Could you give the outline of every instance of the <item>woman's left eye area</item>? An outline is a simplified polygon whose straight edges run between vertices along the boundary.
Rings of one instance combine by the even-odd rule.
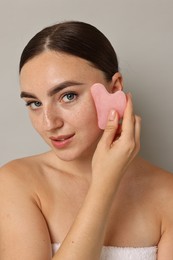
[[[66,103],[74,101],[77,97],[77,94],[73,92],[69,92],[65,94],[62,96],[63,103],[64,102]]]

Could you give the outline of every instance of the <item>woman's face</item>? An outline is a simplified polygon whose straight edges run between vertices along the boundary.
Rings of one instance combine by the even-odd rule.
[[[96,111],[92,97],[90,92],[90,88],[94,83],[99,82],[107,86],[110,84],[105,80],[104,75],[101,71],[91,66],[86,60],[66,54],[50,51],[46,51],[27,62],[22,69],[20,74],[21,92],[21,97],[25,100],[33,126],[36,130],[48,144],[60,159],[65,160],[71,160],[82,157],[88,156],[93,153],[100,138],[102,131],[98,128]]]

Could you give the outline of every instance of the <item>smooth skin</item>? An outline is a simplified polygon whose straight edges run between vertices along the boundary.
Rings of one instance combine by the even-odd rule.
[[[13,161],[2,167],[0,171],[0,258],[12,260],[47,260],[51,259],[78,260],[94,260],[99,259],[102,245],[139,247],[158,246],[158,260],[173,260],[173,254],[172,244],[173,238],[173,176],[169,173],[150,164],[137,156],[140,146],[140,129],[141,122],[140,117],[134,115],[131,94],[127,95],[128,102],[124,116],[121,135],[117,139],[118,117],[114,111],[110,111],[107,127],[104,132],[98,128],[96,112],[90,91],[91,85],[97,82],[104,84],[111,93],[122,88],[122,79],[119,72],[114,75],[111,82],[107,82],[102,72],[94,68],[85,60],[65,54],[46,51],[25,64],[20,74],[21,88],[25,102],[32,102],[28,107],[31,120],[34,127],[51,148],[50,152]],[[55,147],[50,138],[63,135],[73,135],[72,140],[62,148]],[[57,253],[52,257],[51,243],[61,242],[61,246]],[[62,89],[57,92],[57,86]]]

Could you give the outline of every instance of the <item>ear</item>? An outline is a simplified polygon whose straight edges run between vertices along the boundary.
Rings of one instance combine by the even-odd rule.
[[[113,93],[119,90],[123,90],[123,79],[121,73],[117,72],[112,76],[111,91],[111,93]]]

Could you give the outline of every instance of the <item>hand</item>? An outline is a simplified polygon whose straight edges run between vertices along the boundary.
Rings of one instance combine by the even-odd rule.
[[[122,125],[122,129],[120,135],[118,133],[118,139],[116,134],[118,129],[118,115],[114,110],[110,111],[110,114],[108,119],[107,126],[99,142],[93,157],[92,163],[93,177],[99,178],[102,176],[106,178],[113,178],[109,180],[116,181],[116,179],[120,179],[127,168],[139,151],[140,147],[140,136],[141,120],[139,116],[134,115],[133,111],[133,107],[131,95],[127,93],[127,104],[124,115]]]

